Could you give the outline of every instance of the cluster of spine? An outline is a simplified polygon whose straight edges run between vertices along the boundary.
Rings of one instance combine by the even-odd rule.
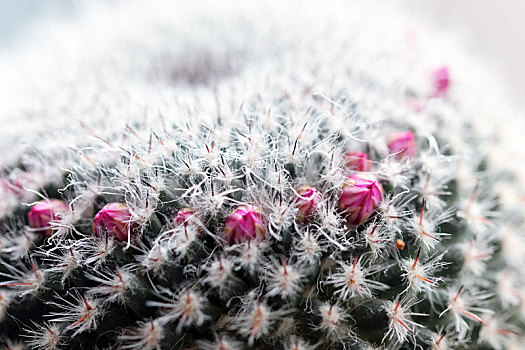
[[[30,149],[20,163],[4,169],[0,181],[0,344],[9,349],[201,349],[205,350],[272,349],[295,350],[320,349],[520,349],[525,322],[525,291],[522,284],[525,250],[521,212],[510,208],[498,191],[501,182],[513,184],[509,175],[493,170],[472,127],[442,112],[455,109],[449,67],[436,67],[421,91],[412,89],[389,91],[390,85],[376,82],[370,72],[353,72],[343,79],[337,78],[329,97],[304,87],[262,95],[202,119],[198,110],[185,106],[174,119],[161,116],[151,124],[134,123],[108,134],[84,121],[77,134],[86,136],[75,147],[58,148],[66,161],[54,169],[53,154],[35,156]],[[382,90],[411,117],[397,111],[390,117],[381,101],[360,101],[344,89],[346,78],[365,92]],[[47,178],[33,169],[26,159],[46,164]]]
[[[123,156],[115,166],[92,165],[97,171],[67,171],[63,188],[34,192],[46,197],[5,217],[2,225],[1,308],[3,337],[23,348],[51,349],[98,346],[134,349],[178,348],[231,349],[276,347],[286,349],[335,348],[365,349],[383,345],[392,348],[422,345],[432,349],[447,349],[472,343],[500,349],[517,337],[522,316],[517,308],[523,296],[508,259],[523,259],[521,251],[510,256],[505,246],[510,230],[497,235],[498,203],[486,190],[483,180],[487,176],[480,163],[476,182],[464,183],[454,170],[460,161],[440,150],[438,138],[423,139],[412,132],[384,125],[393,132],[380,135],[387,152],[365,142],[351,142],[331,130],[325,121],[315,119],[315,112],[309,111],[294,141],[264,129],[257,117],[246,122],[246,130],[230,130],[232,140],[229,148],[215,145],[213,132],[205,129],[199,140],[179,140],[170,155],[149,162],[148,153]],[[7,178],[3,182],[3,200],[22,198],[25,186]],[[433,97],[445,95],[449,83],[440,70]],[[149,142],[164,145],[163,138],[152,132]],[[96,186],[97,190],[86,200],[86,190]],[[358,139],[364,130],[356,130],[352,137]]]

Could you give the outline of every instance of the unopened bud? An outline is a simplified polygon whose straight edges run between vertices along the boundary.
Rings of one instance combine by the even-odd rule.
[[[365,172],[370,171],[371,167],[371,163],[366,153],[356,151],[353,151],[345,153],[344,158],[345,162],[344,165],[347,170],[352,171]]]
[[[93,220],[92,231],[96,236],[101,237],[105,235],[112,236],[121,241],[128,241],[128,234],[131,234],[135,226],[130,212],[127,206],[123,203],[108,203],[96,214]]]
[[[241,205],[226,218],[224,229],[224,234],[227,241],[230,245],[241,243],[248,240],[264,236],[264,229],[262,217],[262,214],[256,207],[247,205]]]
[[[298,209],[298,219],[301,221],[306,221],[312,218],[318,206],[322,199],[321,193],[316,189],[312,187],[306,186],[301,188],[297,192],[300,197],[296,201],[296,206]]]
[[[400,160],[406,157],[410,158],[415,156],[417,152],[417,148],[415,136],[413,132],[409,131],[404,131],[391,135],[388,139],[388,149],[391,154],[395,154],[395,157]]]
[[[433,91],[430,97],[443,97],[448,92],[450,85],[450,74],[448,66],[443,66],[435,69],[432,73],[433,87]]]
[[[69,207],[67,203],[61,200],[53,199],[46,200],[37,202],[32,208],[28,214],[29,226],[42,235],[48,237],[52,235],[54,231],[51,226],[51,222],[60,219],[61,215],[69,211]]]
[[[176,225],[180,226],[181,225],[187,226],[187,225],[191,224],[191,219],[195,214],[194,210],[190,208],[181,208],[177,213],[175,217],[175,221]]]
[[[374,212],[382,200],[383,194],[383,190],[381,185],[375,178],[367,176],[359,176],[354,174],[349,176],[347,180],[343,186],[343,190],[339,199],[339,208],[347,217],[348,222],[354,225],[359,225],[365,222]]]

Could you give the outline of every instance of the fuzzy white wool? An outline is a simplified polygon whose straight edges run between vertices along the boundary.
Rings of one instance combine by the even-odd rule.
[[[52,18],[40,25],[18,49],[0,54],[3,82],[0,93],[5,102],[0,109],[0,120],[10,127],[2,128],[1,148],[9,147],[10,152],[1,152],[0,165],[9,165],[28,147],[36,147],[45,153],[96,141],[85,138],[86,130],[80,123],[85,122],[98,136],[107,140],[114,131],[134,122],[152,123],[158,113],[168,120],[175,118],[179,101],[188,99],[201,110],[203,119],[210,110],[215,112],[216,104],[209,91],[226,88],[229,97],[234,94],[248,95],[264,91],[254,78],[259,75],[284,77],[280,85],[294,89],[296,76],[308,84],[312,90],[327,94],[326,78],[339,82],[348,78],[338,74],[339,67],[361,72],[379,80],[387,87],[426,89],[425,74],[433,65],[445,62],[453,64],[455,81],[454,98],[462,101],[464,118],[473,118],[481,130],[492,130],[495,116],[512,115],[496,79],[483,71],[483,66],[460,56],[455,44],[446,35],[428,34],[423,26],[412,19],[408,21],[399,10],[385,4],[364,4],[336,1],[320,4],[289,1],[284,4],[271,1],[265,3],[229,1],[219,3],[201,0],[189,2],[148,1],[82,2],[71,19],[59,22]],[[385,100],[381,86],[374,91],[363,91],[363,87],[348,80],[347,85],[356,100],[373,107],[377,100],[392,107],[388,110],[375,112],[375,118],[382,119],[381,113],[406,114],[392,101]],[[480,100],[473,86],[491,86],[490,99]],[[304,68],[314,62],[322,63],[314,76]],[[498,123],[499,127],[512,134],[521,128]],[[505,138],[500,138],[505,149],[517,149]],[[166,94],[158,100],[151,100],[161,91]],[[156,110],[147,110],[154,105]]]
[[[511,180],[492,186],[509,169],[520,171],[520,166],[504,161],[516,153],[502,116],[505,100],[483,68],[462,57],[448,37],[430,33],[391,6],[332,0],[326,3],[233,1],[147,1],[84,2],[70,21],[49,23],[50,27],[11,54],[0,55],[0,72],[9,86],[0,88],[0,98],[8,102],[0,107],[0,146],[10,152],[0,152],[0,179],[7,177],[7,203],[0,198],[0,220],[22,204],[47,196],[41,188],[55,184],[67,187],[59,191],[72,210],[55,221],[54,252],[39,251],[53,267],[40,270],[35,266],[8,264],[28,254],[37,236],[23,227],[24,219],[10,223],[0,241],[8,270],[0,287],[12,288],[22,295],[39,294],[56,272],[63,281],[79,270],[96,286],[69,299],[57,299],[50,321],[63,323],[74,336],[97,329],[109,304],[125,304],[139,287],[137,278],[145,270],[155,298],[146,301],[146,306],[159,309],[158,319],[141,321],[132,328],[144,336],[139,338],[124,332],[119,339],[129,347],[158,346],[169,326],[178,334],[214,324],[234,333],[236,338],[203,339],[202,348],[236,348],[237,336],[252,344],[294,334],[299,310],[292,302],[306,300],[306,310],[319,310],[326,339],[356,339],[360,322],[345,312],[353,303],[385,297],[386,291],[398,292],[387,282],[398,268],[404,291],[377,304],[388,321],[382,344],[393,349],[408,341],[417,344],[430,331],[437,349],[456,342],[467,342],[477,327],[484,326],[484,342],[491,343],[500,329],[488,327],[489,314],[501,305],[513,307],[522,289],[498,278],[499,297],[489,292],[496,287],[495,260],[499,242],[510,268],[523,266],[522,235],[505,233],[500,226],[524,210],[523,191]],[[346,221],[337,198],[349,174],[342,168],[345,151],[365,149],[373,165],[367,176],[377,176],[384,188],[383,201],[361,232]],[[90,235],[97,203],[114,197],[126,204],[136,227],[126,243]],[[239,233],[252,239],[226,248],[224,223],[234,207],[254,206],[262,218]],[[313,186],[322,198],[310,223],[297,218],[298,185]],[[391,151],[389,137],[400,129],[414,131],[418,150],[412,158],[402,158],[402,151]],[[164,287],[155,274],[171,263],[180,264],[188,285]],[[452,84],[446,95],[435,99],[431,71],[444,66],[450,68]],[[158,217],[167,217],[179,206],[192,208],[194,218],[181,224],[163,226]],[[140,250],[135,262],[107,270],[105,265],[119,259],[115,254]],[[217,298],[217,291],[229,311],[216,321],[207,306]],[[448,254],[459,264],[458,277],[441,277],[450,263],[440,261]],[[231,296],[239,279],[253,280],[257,288]],[[438,315],[447,335],[421,318]],[[82,228],[79,240],[66,241],[77,226]],[[487,85],[494,87],[493,99],[481,98]],[[340,303],[323,303],[327,292]],[[406,254],[421,245],[422,255]],[[290,344],[309,346],[291,336]],[[497,212],[497,205],[515,212]],[[25,188],[27,196],[16,193]]]

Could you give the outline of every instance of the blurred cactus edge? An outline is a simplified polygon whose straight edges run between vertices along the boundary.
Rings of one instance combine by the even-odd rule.
[[[223,350],[262,349],[298,350],[433,349],[525,349],[525,193],[523,120],[509,101],[505,85],[477,58],[464,52],[460,39],[408,14],[399,4],[373,1],[181,1],[79,1],[68,15],[44,16],[8,50],[0,51],[0,340],[0,349],[184,349]]]

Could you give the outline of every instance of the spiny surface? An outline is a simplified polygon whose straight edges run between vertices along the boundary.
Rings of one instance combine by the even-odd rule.
[[[120,2],[89,5],[73,23],[61,25],[12,63],[27,94],[12,86],[13,100],[0,116],[12,126],[2,132],[0,163],[3,170],[0,180],[0,334],[6,348],[239,349],[410,349],[417,347],[432,349],[520,349],[525,317],[523,209],[523,192],[493,140],[501,136],[495,128],[486,140],[487,128],[477,117],[490,112],[470,88],[475,69],[443,51],[440,40],[407,26],[404,17],[395,11],[340,2],[322,6],[292,2],[276,5],[198,2],[177,4]]]

